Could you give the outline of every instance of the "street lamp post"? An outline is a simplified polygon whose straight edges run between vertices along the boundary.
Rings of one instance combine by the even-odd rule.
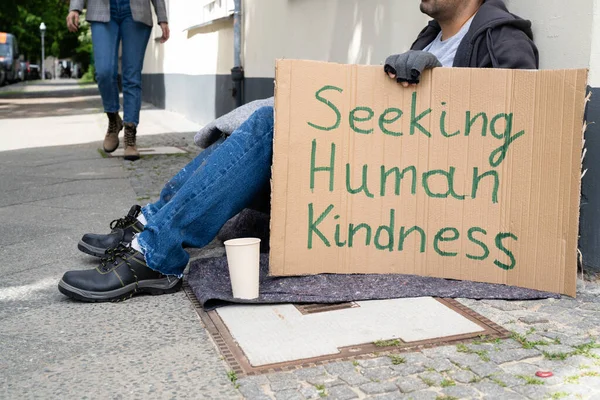
[[[42,80],[45,80],[45,47],[44,40],[45,36],[46,26],[44,22],[40,23],[41,40],[42,54],[42,58],[41,62]]]

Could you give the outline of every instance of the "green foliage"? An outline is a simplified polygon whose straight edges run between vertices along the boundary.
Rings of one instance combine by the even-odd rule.
[[[313,385],[317,391],[319,396],[323,398],[328,396],[325,386],[326,385],[320,384]]]
[[[435,385],[435,382],[429,378],[420,376],[419,378],[428,386],[431,387]]]
[[[537,378],[532,377],[525,375],[517,375],[517,377],[525,381],[527,385],[544,385],[544,382],[541,380]]]
[[[393,365],[398,365],[402,364],[406,362],[405,358],[398,355],[392,354],[387,356],[391,359]]]
[[[68,13],[69,5],[69,0],[21,0],[17,1],[0,1],[0,31],[14,34],[17,39],[20,54],[24,55],[25,59],[33,63],[39,62],[41,55],[41,39],[39,27],[43,21],[47,28],[45,36],[45,47],[46,55],[62,58],[71,58],[84,64],[85,69],[89,63],[91,48],[86,45],[80,49],[80,35],[88,35],[89,27],[84,23],[80,23],[80,30],[76,33],[69,33],[66,26],[66,17]],[[80,21],[84,20],[82,15]]]
[[[239,385],[237,382],[238,378],[236,372],[232,370],[231,370],[227,372],[227,375],[229,379],[236,389],[240,386]]]
[[[494,376],[490,377],[490,380],[498,385],[502,387],[507,387],[507,384],[503,381],[496,377],[492,377]]]
[[[543,351],[542,354],[543,352],[544,357],[550,360],[560,360],[562,361],[566,359],[573,354],[569,353],[564,353],[562,352],[554,353]]]
[[[576,355],[580,355],[585,356],[591,358],[598,358],[598,356],[590,351],[594,349],[600,348],[600,344],[599,344],[594,341],[590,341],[592,342],[587,343],[577,346],[575,346],[575,351],[571,354]]]
[[[95,70],[94,65],[90,65],[86,72],[82,77],[80,80],[80,83],[91,83],[95,81]]]
[[[441,387],[447,387],[456,386],[456,384],[453,380],[449,379],[443,379],[441,382]]]
[[[556,392],[550,395],[550,399],[556,399],[556,400],[564,398],[569,396],[569,394],[565,392]]]
[[[487,351],[485,350],[475,350],[471,349],[464,344],[461,343],[456,346],[457,347],[457,351],[460,352],[470,354],[477,354],[482,360],[486,362],[490,361],[489,355]]]
[[[526,335],[522,335],[516,332],[511,332],[511,338],[519,343],[523,348],[527,349],[531,349],[536,347],[537,346],[546,346],[551,344],[550,342],[543,340],[535,341],[531,341],[527,339],[527,335],[534,332],[536,330],[530,330]]]
[[[565,378],[564,381],[567,384],[577,384],[579,383],[580,375],[573,375]]]
[[[396,339],[392,339],[394,340],[378,340],[372,343],[377,347],[383,347],[400,346],[401,344],[400,340]]]

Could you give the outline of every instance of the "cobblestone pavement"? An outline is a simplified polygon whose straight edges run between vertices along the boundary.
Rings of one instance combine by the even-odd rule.
[[[381,355],[374,358],[349,362],[336,362],[323,366],[284,373],[232,379],[242,395],[248,399],[300,400],[305,399],[411,399],[415,400],[488,399],[506,400],[521,399],[600,399],[600,284],[580,281],[577,300],[569,298],[518,302],[459,300],[464,304],[514,333],[512,338],[488,342],[483,338],[475,343],[427,349],[413,353]],[[143,137],[139,146],[172,145],[187,148],[192,153],[182,156],[156,156],[146,157],[134,163],[124,162],[124,167],[129,173],[131,182],[141,203],[155,200],[163,184],[192,158],[199,150],[193,145],[192,134]],[[197,258],[220,251],[219,243],[215,243],[208,249],[196,253]],[[535,372],[550,370],[555,375],[550,378],[537,378]]]
[[[521,399],[600,399],[600,343],[597,344],[600,322],[600,285],[588,283],[580,288],[578,300],[564,298],[560,300],[522,301],[517,302],[460,300],[466,305],[512,332],[514,338],[488,342],[483,338],[473,343],[427,349],[418,352],[388,355],[351,362],[339,362],[295,372],[245,378],[238,380],[239,390],[247,399],[270,399],[285,400],[326,398],[331,399],[411,399],[415,400],[488,399],[506,400]],[[554,377],[544,379],[536,377],[536,371],[553,371]]]

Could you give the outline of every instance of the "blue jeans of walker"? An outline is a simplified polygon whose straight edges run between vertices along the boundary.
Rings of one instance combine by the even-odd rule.
[[[124,121],[138,125],[141,105],[141,74],[145,52],[151,31],[151,27],[133,20],[130,7],[130,0],[110,0],[110,9],[111,17],[109,22],[91,22],[91,26],[96,76],[105,112],[119,112],[119,91],[117,81],[118,74],[119,48],[119,43],[122,42],[122,73]]]
[[[273,107],[264,107],[258,110],[227,139],[219,141],[201,153],[165,185],[157,202],[144,207],[142,211],[147,220],[144,231],[138,235],[138,241],[143,251],[149,267],[164,274],[181,276],[189,260],[189,256],[184,247],[203,247],[212,241],[224,224],[232,217],[251,204],[257,194],[269,184],[272,159],[273,129]]]

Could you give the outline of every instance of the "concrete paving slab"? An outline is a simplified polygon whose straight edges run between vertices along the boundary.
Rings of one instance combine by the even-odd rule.
[[[69,145],[96,142],[103,139],[106,131],[107,121],[105,114],[92,113],[92,114],[61,116],[51,116],[25,119],[19,118],[8,118],[0,120],[0,152],[19,149]],[[153,109],[141,110],[140,117],[141,122],[138,128],[138,137],[176,132],[187,132],[199,130],[200,125],[189,121],[179,114],[163,110]]]
[[[61,229],[60,225],[55,225],[54,227],[40,226],[34,223],[30,224],[16,222],[14,223],[6,223],[0,224],[0,246],[6,246],[24,241],[35,240],[42,237],[53,234],[58,234],[65,231],[65,229]]]
[[[411,342],[483,331],[483,328],[432,298],[411,298],[357,302],[358,307],[313,314],[304,315],[293,305],[230,306],[216,310],[219,315],[253,366],[258,366],[310,358],[339,353],[339,348],[373,342],[378,340],[401,339],[406,342]]]
[[[102,158],[98,151],[103,133],[98,125],[99,137],[87,133],[94,130],[93,116],[74,116],[19,119],[0,119],[0,149],[23,148],[15,151],[3,151],[0,156],[0,361],[0,398],[20,398],[62,399],[67,398],[145,398],[236,399],[240,397],[227,375],[227,369],[183,292],[162,296],[140,296],[123,303],[86,304],[72,301],[58,292],[56,284],[66,270],[94,268],[99,261],[76,250],[77,242],[85,232],[107,232],[109,221],[123,216],[137,200],[121,160]],[[176,120],[157,112],[153,118],[163,120],[148,132],[155,133],[193,127],[185,121],[178,126]],[[96,142],[71,146],[41,147],[52,144],[83,141]],[[22,135],[5,134],[18,128]],[[49,138],[38,136],[41,131]],[[176,122],[169,128],[169,120]]]
[[[187,152],[179,148],[166,146],[161,146],[163,147],[138,148],[138,152],[139,152],[141,156],[156,155],[163,155],[182,154],[186,154]],[[110,157],[124,157],[124,149],[120,148],[109,154]]]

